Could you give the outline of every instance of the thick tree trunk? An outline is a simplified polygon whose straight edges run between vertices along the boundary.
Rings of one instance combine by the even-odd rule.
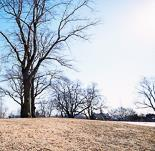
[[[35,106],[35,98],[34,94],[35,96],[34,91],[34,77],[31,82],[31,114],[34,119],[36,117],[35,112],[36,107]]]
[[[34,119],[36,116],[35,111],[36,107],[35,106],[35,102],[34,98],[35,97],[31,98],[31,115]]]
[[[25,102],[24,103],[21,107],[21,118],[25,118],[30,117],[29,108],[29,103]]]
[[[23,74],[23,78],[24,92],[24,102],[22,106],[21,107],[21,117],[24,118],[31,117],[31,103],[30,105],[31,101],[31,81],[28,77],[27,74]]]
[[[69,113],[68,116],[68,118],[74,118],[74,117],[73,113]]]

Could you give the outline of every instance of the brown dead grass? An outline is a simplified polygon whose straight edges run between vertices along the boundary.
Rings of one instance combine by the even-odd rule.
[[[48,118],[44,119],[16,119],[0,120],[0,151],[155,151],[155,128],[151,127],[133,125],[116,122],[92,121],[87,120],[67,119]]]

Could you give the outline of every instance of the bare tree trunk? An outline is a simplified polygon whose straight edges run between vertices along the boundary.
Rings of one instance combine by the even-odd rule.
[[[22,118],[29,117],[31,116],[31,112],[30,109],[31,111],[30,107],[31,95],[31,81],[28,77],[28,74],[23,73],[23,79],[24,93],[24,102],[22,106],[21,107],[21,116]]]
[[[31,115],[32,117],[36,117],[35,112],[36,107],[35,106],[35,98],[33,97],[31,97]]]
[[[31,89],[31,115],[32,117],[36,117],[35,112],[36,107],[35,106],[35,98],[34,94],[35,96],[34,91],[34,78],[32,78],[31,83],[32,84]]]
[[[61,109],[61,117],[64,117],[63,112]]]

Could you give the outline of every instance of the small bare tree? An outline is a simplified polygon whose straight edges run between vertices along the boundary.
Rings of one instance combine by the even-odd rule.
[[[86,110],[85,109],[84,113],[86,117],[86,118],[90,119],[94,119],[95,117],[95,113],[97,110],[101,110],[101,107],[103,110],[104,105],[103,107],[104,101],[103,103],[103,98],[100,94],[98,88],[97,90],[96,84],[91,84],[91,86],[89,86],[85,91],[84,89],[84,94],[83,94],[85,98],[85,104],[86,108],[85,106]]]
[[[3,80],[4,84],[6,80],[8,85],[6,88],[6,85],[2,87],[0,87],[0,91],[3,96],[7,96],[11,98],[14,101],[20,105],[22,109],[22,107],[24,102],[24,91],[22,83],[22,78],[21,74],[18,70],[12,69],[12,71],[8,71],[6,75],[5,74],[5,79]],[[53,79],[58,78],[58,73],[60,72],[52,71],[54,72],[49,72],[45,74],[40,74],[38,73],[34,79],[33,79],[31,91],[31,107],[32,117],[35,117],[35,108],[36,110],[35,104],[39,98],[39,100],[40,100],[43,93],[48,90],[48,89],[51,85]]]
[[[17,71],[19,70],[16,70],[12,69],[11,71],[7,71],[7,74],[4,75],[5,79],[4,77],[3,81],[0,82],[3,83],[3,86],[0,87],[0,91],[3,96],[5,96],[10,97],[10,98],[21,106],[23,105],[23,92],[22,77],[20,72]],[[7,85],[4,83],[7,82]]]
[[[7,106],[6,108],[1,98],[0,99],[0,118],[5,118],[6,116],[7,110]]]
[[[51,117],[52,113],[52,112],[55,108],[55,104],[53,100],[44,101],[46,100],[42,101],[41,101],[36,104],[38,104],[38,108],[37,113],[38,111],[39,116],[44,117]]]
[[[89,119],[94,119],[95,113],[98,109],[98,112],[102,107],[103,109],[103,101],[98,89],[97,89],[95,84],[93,84],[86,89],[82,88],[80,83],[79,81],[75,82],[71,81],[67,79],[61,79],[63,80],[59,81],[56,82],[54,87],[53,88],[53,98],[55,105],[57,109],[61,114],[62,118],[64,116],[66,117],[73,118],[81,114],[82,116],[83,114]]]
[[[154,110],[155,112],[155,79],[151,78],[153,79],[144,78],[140,83],[138,88],[138,92],[142,98],[142,100],[137,102],[136,101],[136,106],[138,106],[140,108],[150,108]]]
[[[66,81],[57,81],[57,82],[53,88],[54,90],[54,99],[56,104],[57,110],[61,112],[61,115],[66,117],[73,118],[78,115],[82,113],[87,108],[89,107],[85,106],[85,96],[81,95],[83,94],[82,91],[83,91],[81,87],[79,82],[77,82],[75,83],[69,80],[64,80]]]

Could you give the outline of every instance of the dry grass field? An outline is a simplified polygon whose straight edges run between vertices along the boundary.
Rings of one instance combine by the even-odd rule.
[[[47,119],[14,119],[0,120],[0,151],[155,151],[155,128],[153,127],[139,126],[116,122],[92,121],[87,120],[69,119],[45,118]]]

